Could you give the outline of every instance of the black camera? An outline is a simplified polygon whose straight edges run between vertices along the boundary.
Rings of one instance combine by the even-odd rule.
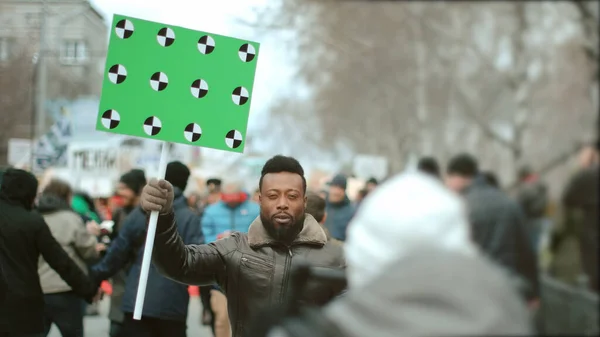
[[[290,291],[285,301],[282,305],[265,309],[257,314],[246,337],[343,337],[338,328],[324,317],[319,307],[306,304],[303,298],[307,291],[310,283],[326,284],[344,290],[347,286],[345,270],[311,266],[305,263],[299,263],[291,270],[290,285]],[[343,296],[342,292],[339,296]]]

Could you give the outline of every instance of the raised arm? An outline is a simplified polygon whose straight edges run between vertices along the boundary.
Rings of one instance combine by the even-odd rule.
[[[236,250],[237,236],[209,244],[197,245],[185,245],[178,232],[172,207],[173,191],[171,184],[163,180],[159,181],[152,179],[143,189],[141,197],[141,206],[146,212],[157,211],[161,212],[158,221],[153,254],[153,262],[157,268],[163,275],[180,283],[195,285],[225,284],[226,270],[226,258]]]

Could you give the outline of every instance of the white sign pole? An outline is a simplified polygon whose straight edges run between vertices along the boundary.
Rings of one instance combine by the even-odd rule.
[[[150,265],[151,263],[153,246],[157,227],[157,223],[159,212],[153,211],[151,213],[148,226],[144,252],[139,281],[137,292],[133,318],[136,320],[140,320],[142,316],[144,302]],[[158,179],[164,179],[165,176],[168,157],[169,144],[166,142],[162,142],[160,160],[159,162]]]

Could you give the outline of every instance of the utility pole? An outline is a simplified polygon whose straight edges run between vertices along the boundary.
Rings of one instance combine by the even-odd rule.
[[[42,0],[42,9],[40,22],[39,43],[39,48],[37,62],[37,75],[35,101],[35,118],[36,130],[34,139],[38,139],[46,132],[46,112],[45,108],[47,84],[47,66],[46,62],[47,44],[47,19],[48,11],[47,0]]]

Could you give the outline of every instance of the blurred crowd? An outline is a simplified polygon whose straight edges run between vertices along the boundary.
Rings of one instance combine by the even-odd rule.
[[[142,170],[133,169],[121,177],[111,198],[93,198],[56,178],[42,187],[30,172],[9,168],[2,174],[0,192],[0,336],[46,336],[54,324],[64,337],[84,337],[84,316],[97,314],[97,302],[103,295],[101,284],[110,284],[110,337],[186,336],[190,288],[198,286],[203,308],[199,322],[211,328],[215,337],[258,336],[257,331],[249,328],[252,316],[285,299],[291,265],[300,258],[322,267],[347,269],[348,289],[340,298],[341,289],[327,288],[327,292],[314,288],[305,303],[325,307],[325,315],[339,336],[384,336],[450,334],[528,334],[542,331],[540,274],[557,272],[544,257],[556,254],[565,238],[576,238],[583,270],[577,279],[593,292],[598,293],[598,147],[594,144],[581,149],[578,169],[566,183],[560,201],[561,217],[551,214],[548,190],[539,174],[526,165],[518,172],[519,186],[506,192],[493,172],[481,171],[476,157],[461,153],[442,165],[433,158],[422,158],[415,169],[380,181],[371,177],[353,199],[347,193],[348,177],[338,173],[320,189],[307,192],[303,169],[294,158],[277,156],[266,163],[255,190],[248,191],[233,177],[207,178],[205,193],[186,192],[191,170],[180,162],[168,163],[164,182],[149,181]],[[150,270],[142,320],[132,319],[140,274],[148,217],[150,210],[161,210],[153,262]]]

